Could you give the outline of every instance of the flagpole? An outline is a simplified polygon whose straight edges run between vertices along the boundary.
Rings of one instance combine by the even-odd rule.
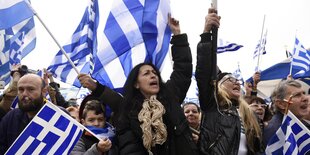
[[[217,28],[213,26],[211,29],[212,33],[212,50],[211,48],[212,53],[211,58],[212,56],[212,61],[211,63],[213,67],[212,70],[212,78],[215,88],[217,88],[215,84],[216,84],[217,72],[217,40],[218,32],[218,28]],[[217,0],[212,0],[212,5],[216,10],[216,12],[218,8],[217,7]]]
[[[284,99],[284,101],[288,103],[285,109],[285,115],[287,115],[289,107],[291,103],[291,100],[293,96],[294,95],[290,95],[289,100]]]
[[[43,26],[47,31],[52,38],[60,49],[65,56],[68,60],[78,75],[79,74],[80,74],[78,70],[72,61],[63,48],[60,44],[56,39],[54,36],[50,31],[42,20],[39,16],[38,14],[32,7],[29,3],[27,3],[29,8],[33,11],[34,14],[38,19]]]
[[[257,72],[259,70],[259,66],[261,51],[261,47],[263,34],[265,21],[265,16],[267,15],[264,15],[262,29],[261,33],[260,42],[258,54],[257,67]]]

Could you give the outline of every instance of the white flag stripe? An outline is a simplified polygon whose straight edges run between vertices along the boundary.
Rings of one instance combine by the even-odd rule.
[[[33,154],[35,155],[36,154],[40,154],[42,150],[43,150],[46,145],[45,143],[40,143],[38,147],[34,150]]]
[[[29,144],[27,145],[24,145],[21,147],[20,148],[16,153],[18,155],[20,155],[24,153],[29,146],[30,143],[31,145],[35,139],[34,137],[28,137],[26,141],[25,140],[25,144]]]
[[[295,37],[294,53],[292,57],[292,63],[291,61],[292,69],[296,70],[297,73],[292,76],[295,78],[297,78],[294,76],[301,76],[305,74],[305,72],[309,71],[310,61],[310,51],[307,51],[303,46],[300,41],[296,38]]]
[[[122,68],[121,64],[119,60],[120,59],[115,59],[109,63],[108,64],[104,66],[104,69],[109,73],[110,77],[115,77],[110,79],[113,81],[112,82],[115,87],[121,87],[123,86],[125,81],[126,81],[126,75],[124,75],[124,72],[120,72],[116,69],[114,68]],[[116,76],[118,78],[115,78]]]
[[[6,9],[10,7],[11,7],[17,3],[24,1],[25,0],[1,0],[0,3],[0,9]]]

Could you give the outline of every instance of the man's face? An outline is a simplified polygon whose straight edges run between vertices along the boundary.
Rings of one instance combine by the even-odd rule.
[[[94,110],[90,110],[88,111],[87,112],[85,118],[86,119],[82,119],[82,124],[85,126],[94,126],[98,128],[103,128],[105,125],[105,118],[103,113],[99,114],[95,114],[95,111]]]
[[[25,75],[25,76],[21,78],[18,82],[18,87],[17,85],[18,91],[18,98],[19,100],[18,105],[20,109],[26,112],[35,111],[37,111],[42,107],[43,103],[42,83],[40,77],[38,77],[31,75]]]
[[[289,105],[289,109],[297,118],[301,118],[306,116],[308,113],[307,106],[308,108],[308,98],[305,94],[304,90],[301,88],[294,87],[292,86],[288,86],[287,91],[288,92],[285,98],[288,101],[291,96],[291,101],[290,99],[291,104]]]

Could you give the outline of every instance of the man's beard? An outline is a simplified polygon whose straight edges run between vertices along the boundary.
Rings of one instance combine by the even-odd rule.
[[[19,108],[20,109],[25,112],[30,112],[39,111],[43,105],[44,103],[43,96],[41,93],[40,97],[37,98],[30,101],[32,103],[27,103],[29,104],[25,103],[24,105],[23,101],[19,100],[18,104]]]

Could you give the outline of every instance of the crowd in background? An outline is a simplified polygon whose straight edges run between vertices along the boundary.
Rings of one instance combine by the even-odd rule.
[[[265,100],[257,96],[257,86],[260,81],[260,72],[253,73],[253,81],[244,83],[245,91],[243,95],[239,80],[230,73],[223,72],[212,62],[212,28],[220,26],[220,18],[217,14],[215,9],[211,8],[206,18],[201,40],[197,47],[197,57],[196,76],[199,93],[199,103],[183,102],[190,85],[193,70],[191,52],[187,39],[187,35],[181,32],[179,23],[176,19],[169,17],[169,25],[173,35],[170,42],[172,45],[171,50],[174,63],[173,70],[169,80],[165,82],[162,81],[159,70],[152,63],[142,63],[134,67],[130,73],[124,87],[124,91],[122,95],[99,83],[89,75],[81,73],[78,77],[82,86],[90,90],[91,94],[84,98],[79,106],[74,99],[66,101],[59,90],[60,85],[54,81],[52,74],[45,70],[43,78],[29,71],[26,66],[20,64],[13,66],[11,73],[12,81],[1,97],[0,106],[0,154],[4,154],[5,152],[42,106],[48,92],[50,101],[65,111],[76,120],[91,130],[102,130],[103,138],[99,140],[88,133],[84,133],[72,150],[71,154],[155,154],[159,155],[220,154],[263,154],[268,142],[280,126],[285,113],[289,110],[309,129],[310,125],[310,97],[307,90],[303,90],[300,83],[289,76],[278,84],[271,95],[272,103],[268,105]],[[19,108],[12,109],[11,105],[17,95]],[[216,78],[214,82],[212,73],[216,73]]]

